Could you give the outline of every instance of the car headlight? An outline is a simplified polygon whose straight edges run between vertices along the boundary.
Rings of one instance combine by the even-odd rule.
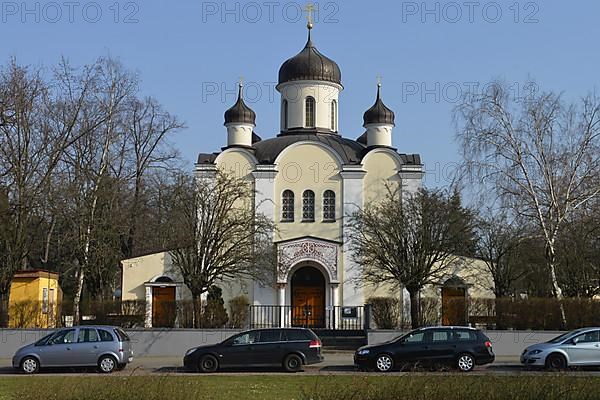
[[[370,350],[368,349],[362,349],[357,352],[358,355],[366,355],[370,353]]]
[[[188,350],[187,351],[185,354],[185,356],[187,356],[191,354],[196,351],[197,348],[192,348]]]
[[[529,352],[530,355],[534,355],[542,353],[542,350],[536,349],[537,350],[533,350]]]

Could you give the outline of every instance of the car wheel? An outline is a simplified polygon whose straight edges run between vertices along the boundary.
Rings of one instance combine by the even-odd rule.
[[[567,368],[567,363],[566,359],[563,355],[559,354],[551,354],[547,357],[546,362],[546,368],[553,370],[563,370]]]
[[[460,354],[458,357],[457,361],[457,365],[458,369],[462,372],[469,372],[473,370],[475,366],[475,361],[472,355],[468,354],[464,353],[466,354]]]
[[[302,364],[302,359],[296,354],[290,354],[284,359],[283,364],[285,371],[290,372],[297,372],[301,371],[303,363]]]
[[[393,366],[393,360],[391,356],[387,354],[382,354],[377,357],[375,364],[375,367],[378,372],[388,372],[392,370]]]
[[[101,373],[109,374],[113,372],[117,369],[117,362],[116,360],[113,356],[107,355],[100,357],[98,364],[98,368]]]
[[[218,369],[218,362],[216,358],[212,355],[204,355],[200,360],[198,368],[200,372],[205,373],[212,373],[217,371]]]
[[[27,374],[34,374],[38,372],[39,372],[39,364],[38,360],[34,357],[26,357],[22,360],[21,365],[21,371]]]

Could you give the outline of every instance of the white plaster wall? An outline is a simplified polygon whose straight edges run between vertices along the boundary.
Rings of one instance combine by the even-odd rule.
[[[230,146],[234,145],[251,146],[252,144],[252,137],[253,125],[247,124],[226,124],[228,134],[227,145]]]
[[[393,126],[386,124],[370,124],[365,126],[367,130],[367,146],[392,146],[392,130]]]
[[[283,100],[287,100],[288,104],[288,128],[306,127],[305,114],[305,99],[310,96],[314,97],[316,104],[316,127],[327,129],[331,129],[331,104],[334,99],[338,105],[338,111],[336,114],[336,127],[338,126],[339,114],[339,94],[342,89],[341,85],[320,81],[292,81],[277,86],[277,90],[281,93],[281,130],[284,130],[284,123]]]

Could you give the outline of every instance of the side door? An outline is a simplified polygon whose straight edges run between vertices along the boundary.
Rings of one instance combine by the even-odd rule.
[[[96,365],[98,361],[100,344],[99,336],[95,328],[79,328],[77,344],[73,346],[75,354],[81,365]]]
[[[78,365],[74,362],[76,359],[73,354],[73,347],[77,339],[77,328],[71,328],[69,329],[64,329],[57,332],[49,339],[43,350],[43,355],[40,361],[43,366],[57,367],[64,366],[69,366]]]
[[[267,329],[262,331],[261,329],[257,344],[254,347],[254,356],[256,359],[256,363],[262,365],[281,365],[282,363],[285,349],[282,340],[282,329]]]
[[[600,331],[596,330],[594,331],[590,331],[576,336],[572,339],[567,341],[563,346],[563,347],[569,356],[570,364],[589,365],[600,364]]]
[[[406,337],[399,343],[399,347],[396,353],[395,362],[421,362],[426,361],[429,356],[430,358],[431,334],[431,330],[424,330],[415,332]]]
[[[430,354],[429,358],[433,361],[444,362],[449,361],[453,359],[457,347],[455,342],[453,342],[453,337],[451,329],[436,329],[432,331],[432,335],[430,349]]]
[[[222,367],[235,367],[256,365],[257,361],[255,358],[254,353],[255,346],[259,336],[258,331],[248,331],[234,336],[227,341],[219,351],[219,362]]]

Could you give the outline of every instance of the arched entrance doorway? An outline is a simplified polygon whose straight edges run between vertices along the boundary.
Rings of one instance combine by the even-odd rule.
[[[442,324],[446,326],[466,325],[467,321],[467,286],[461,278],[457,277],[452,277],[445,282],[441,289],[442,295]]]
[[[309,266],[299,268],[292,276],[291,281],[292,326],[298,326],[314,328],[321,328],[325,326],[326,281],[323,275],[317,268]]]
[[[153,281],[156,285],[152,287],[152,327],[171,328],[175,327],[176,311],[176,287],[172,279],[166,276],[162,276]]]

